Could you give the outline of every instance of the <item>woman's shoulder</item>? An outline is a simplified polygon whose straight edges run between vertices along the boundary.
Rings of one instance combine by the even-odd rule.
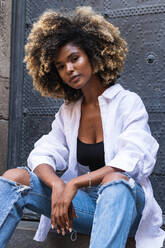
[[[81,103],[82,99],[79,99],[81,100],[77,100],[76,102],[69,103],[68,105],[68,103],[64,101],[62,105],[60,107],[56,115],[61,116],[59,117],[63,119],[67,119],[69,118],[70,120],[71,116],[72,116],[76,114],[77,115],[80,110]]]
[[[105,95],[105,97],[110,99],[111,101],[113,98],[114,102],[118,102],[120,103],[121,101],[125,103],[129,102],[128,103],[130,104],[134,102],[142,102],[142,100],[140,96],[135,92],[134,93],[131,89],[127,89],[125,88],[120,84],[118,83],[114,85],[107,89],[103,94],[104,97]]]
[[[118,85],[115,86],[115,84],[106,94],[106,98],[107,96],[110,100],[111,101],[107,101],[110,108],[114,107],[112,108],[119,113],[125,114],[139,110],[142,111],[140,110],[146,111],[144,104],[140,96],[135,92],[130,89],[127,89],[122,86],[123,85],[118,84]]]
[[[116,98],[120,98],[118,99],[128,102],[141,102],[142,100],[139,94],[133,91],[132,90],[132,89],[125,88],[125,87],[120,84],[116,85],[116,88],[117,86],[119,92],[118,93],[117,95],[116,93]]]
[[[123,88],[117,96],[118,99],[117,103],[119,112],[120,112],[127,115],[127,114],[134,113],[140,112],[146,115],[147,113],[145,105],[143,102],[142,98],[140,97],[138,93],[135,92],[130,90],[131,89],[125,89]]]

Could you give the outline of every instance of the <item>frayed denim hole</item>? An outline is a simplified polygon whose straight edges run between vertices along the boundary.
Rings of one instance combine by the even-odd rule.
[[[0,176],[0,180],[5,182],[6,183],[7,183],[13,186],[18,187],[17,183],[11,180],[4,177]]]
[[[29,186],[23,185],[19,183],[13,181],[3,177],[0,177],[1,181],[3,181],[3,182],[8,184],[11,185],[11,190],[15,190],[17,194],[18,196],[20,192],[26,192],[30,190],[32,188]]]
[[[20,192],[22,193],[26,191],[26,192],[30,190],[32,188],[29,186],[23,185],[19,185],[19,188],[17,189],[17,193],[21,193]]]
[[[29,174],[30,178],[29,182],[29,186],[26,186],[32,188],[33,188],[34,184],[33,186],[33,179],[32,181],[33,172],[27,167],[23,166],[21,167],[16,167],[24,170],[26,170]]]
[[[102,192],[105,188],[115,184],[123,183],[127,185],[127,187],[128,185],[130,189],[131,187],[131,190],[135,188],[135,182],[133,178],[131,178],[127,181],[123,179],[115,180],[114,180],[105,184],[101,186],[98,192],[98,193],[100,196]]]

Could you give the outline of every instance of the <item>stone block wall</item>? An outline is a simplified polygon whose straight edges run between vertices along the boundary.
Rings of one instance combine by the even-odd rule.
[[[11,18],[12,0],[0,0],[0,174],[1,174],[6,170],[7,166],[8,141],[8,125],[9,115],[8,113],[9,105],[10,75],[10,47],[11,41],[10,43],[11,31]]]

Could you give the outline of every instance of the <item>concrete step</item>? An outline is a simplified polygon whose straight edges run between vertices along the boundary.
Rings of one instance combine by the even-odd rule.
[[[59,234],[59,235],[54,231],[50,231],[48,235],[47,240],[44,242],[37,242],[33,240],[34,235],[38,225],[38,222],[26,221],[21,221],[17,227],[10,240],[7,246],[7,248],[67,248],[88,248],[89,246],[89,236],[80,234],[78,234],[77,240],[73,242],[72,240],[71,242],[70,235],[72,234],[69,234],[64,237],[63,236]]]
[[[55,233],[57,232],[51,231],[49,233],[47,239],[45,242],[39,242],[33,241],[33,238],[38,225],[38,222],[33,221],[21,221],[17,227],[17,228],[11,238],[7,246],[7,248],[89,248],[89,236],[80,234],[77,235],[77,240],[73,242],[70,237],[71,234],[69,234],[64,237],[62,235]],[[135,243],[133,239],[129,239],[127,243],[127,247],[125,248],[135,248]],[[162,248],[165,248],[165,244],[164,247]]]

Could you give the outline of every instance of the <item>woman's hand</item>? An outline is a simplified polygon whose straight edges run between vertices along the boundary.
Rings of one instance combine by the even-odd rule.
[[[55,219],[54,220],[57,225],[57,230],[58,234],[61,230],[62,232],[62,234],[65,235],[65,230],[67,229],[70,231],[72,231],[72,221],[73,217],[77,217],[74,210],[72,203],[72,201],[77,192],[78,189],[77,188],[71,179],[65,186],[64,190],[61,194],[61,195],[58,199],[55,205],[55,210],[54,214]]]
[[[65,184],[61,179],[57,184],[56,182],[52,185],[51,189],[52,187],[51,203],[51,221],[52,229],[56,228],[55,227],[55,219],[56,205],[63,192],[65,188]]]

